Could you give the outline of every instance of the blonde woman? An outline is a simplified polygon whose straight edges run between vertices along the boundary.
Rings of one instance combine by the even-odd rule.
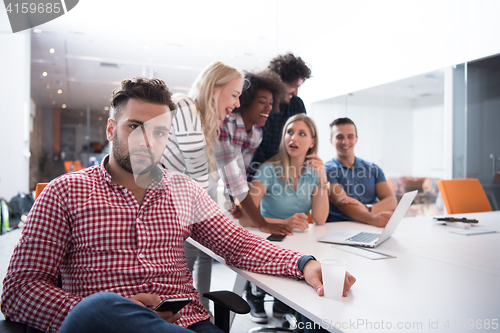
[[[278,154],[260,166],[253,178],[250,195],[256,206],[260,205],[262,214],[268,223],[290,225],[293,229],[306,230],[309,224],[307,216],[310,210],[314,222],[318,225],[325,224],[329,211],[329,204],[328,193],[329,185],[322,160],[318,156],[317,129],[313,120],[304,114],[299,114],[289,118],[284,126]],[[268,322],[264,307],[265,292],[259,288],[253,288],[248,282],[246,286],[246,297],[252,309],[251,314],[253,320],[259,323]],[[273,316],[280,318],[286,313],[294,311],[275,298],[273,305]],[[244,213],[239,220],[241,225],[247,227],[254,227],[255,223]]]
[[[213,200],[217,201],[216,193],[217,185],[215,181],[209,183],[209,173],[215,169],[210,154],[213,142],[218,142],[220,122],[236,108],[240,105],[239,100],[243,87],[243,74],[236,69],[218,61],[207,66],[196,79],[188,95],[174,94],[173,99],[177,107],[177,114],[172,122],[167,145],[160,163],[164,168],[185,173],[195,180],[201,186],[206,189]],[[189,270],[193,273],[195,262],[198,262],[195,270],[196,280],[196,288],[201,296],[210,289],[212,258],[186,242],[184,246]],[[200,301],[208,311],[208,299],[200,296]]]
[[[243,74],[236,69],[219,62],[215,62],[206,67],[196,79],[188,95],[174,94],[173,99],[177,107],[177,114],[172,123],[166,148],[160,163],[164,168],[184,173],[188,175],[206,189],[213,200],[217,202],[217,177],[209,178],[215,174],[216,166],[212,156],[215,144],[219,142],[220,124],[227,115],[231,115],[233,110],[240,106],[239,97],[242,93],[243,87]],[[253,203],[251,198],[245,198],[248,188],[245,175],[241,177],[229,180],[231,184],[226,184],[226,188],[231,189],[231,194],[241,199],[242,207],[262,231],[290,234],[291,230],[289,226],[276,225],[267,223]],[[201,295],[209,291],[212,259],[192,245],[185,243],[185,251],[189,270],[193,272],[195,262],[198,261],[195,272],[196,278],[196,288]],[[201,297],[200,301],[208,310],[208,300]]]
[[[260,166],[254,177],[250,191],[250,195],[256,205],[260,205],[262,214],[268,223],[286,224],[290,225],[295,229],[304,230],[308,228],[307,214],[311,211],[312,219],[318,225],[324,224],[328,218],[329,208],[328,191],[329,187],[323,162],[318,156],[317,131],[314,121],[303,113],[289,118],[284,127],[278,154]],[[244,226],[254,226],[253,222],[244,215],[239,221]]]

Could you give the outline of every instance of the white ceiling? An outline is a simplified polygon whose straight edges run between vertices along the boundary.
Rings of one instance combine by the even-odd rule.
[[[50,22],[32,29],[32,96],[38,106],[60,107],[66,103],[66,113],[78,115],[87,107],[91,108],[93,116],[104,113],[104,107],[108,106],[112,90],[124,79],[141,75],[162,78],[174,92],[186,92],[199,72],[212,61],[221,61],[242,70],[262,70],[277,53],[278,5],[287,3],[281,0],[267,1],[227,1],[223,0],[209,1],[196,0],[186,1],[108,1],[86,0],[80,2],[68,13]],[[52,47],[56,52],[50,53]],[[60,88],[63,94],[57,93]]]
[[[162,78],[174,92],[186,92],[199,72],[212,61],[222,61],[239,69],[252,71],[264,69],[272,58],[287,51],[297,52],[307,50],[306,61],[312,61],[313,75],[318,78],[325,72],[342,65],[333,50],[343,50],[323,41],[338,38],[342,35],[344,21],[350,21],[338,13],[329,23],[316,17],[329,17],[327,8],[330,0],[319,0],[309,3],[299,0],[195,0],[173,1],[146,0],[139,2],[128,0],[110,0],[106,1],[82,0],[68,13],[50,22],[32,29],[32,96],[38,106],[58,107],[67,104],[62,118],[84,123],[84,109],[91,108],[93,118],[103,116],[101,121],[106,122],[104,107],[108,106],[112,90],[118,86],[121,80],[140,75]],[[372,88],[357,93],[370,94],[397,94],[402,97],[409,98],[425,94],[441,94],[443,87],[443,75],[437,72],[437,77],[430,78],[423,75],[391,84]],[[357,13],[374,11],[369,2],[360,7],[353,5],[344,11],[347,16],[356,17],[352,11],[358,7]],[[317,54],[332,54],[333,63],[317,63]],[[363,65],[353,58],[352,63],[343,65],[354,69]],[[42,33],[35,33],[35,29],[39,29]],[[56,93],[61,88],[62,94]],[[50,53],[52,47],[56,52]]]
[[[340,96],[321,101],[321,103],[343,103],[346,96],[355,97],[357,101],[369,103],[374,103],[374,99],[387,99],[414,100],[432,97],[444,98],[444,93],[445,75],[444,70],[438,70],[428,73],[419,75],[362,90],[350,93],[348,95]]]

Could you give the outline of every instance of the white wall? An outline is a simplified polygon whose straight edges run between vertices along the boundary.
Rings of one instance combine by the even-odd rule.
[[[312,102],[318,101],[439,69],[494,54],[500,53],[500,39],[498,35],[500,24],[498,17],[500,10],[500,1],[492,0],[395,0],[324,1],[310,1],[306,3],[296,0],[279,1],[278,23],[277,53],[291,51],[299,55],[312,65],[313,78],[307,82],[300,91],[308,109]],[[297,20],[297,10],[302,14]]]
[[[442,96],[424,97],[416,99],[408,99],[390,98],[382,96],[362,96],[355,93],[351,96],[343,96],[327,102],[314,103],[310,114],[315,120],[318,127],[319,137],[319,155],[325,162],[336,156],[335,148],[329,144],[329,124],[337,117],[349,117],[355,122],[358,129],[358,142],[355,148],[355,154],[361,158],[379,165],[388,177],[399,177],[403,176],[443,178],[445,158],[444,153],[444,105]]]
[[[319,155],[325,162],[336,156],[335,148],[329,142],[330,137],[329,124],[338,117],[350,117],[355,123],[358,130],[358,142],[355,148],[355,154],[361,158],[379,165],[388,177],[398,177],[403,174],[407,175],[413,168],[413,155],[411,149],[405,149],[413,146],[412,104],[410,100],[394,99],[390,100],[382,97],[366,96],[348,96],[347,107],[345,98],[338,98],[330,103],[313,103],[311,114],[318,126],[319,138]]]
[[[30,107],[31,103],[30,96],[31,40],[30,31],[23,33],[12,34],[5,10],[0,10],[0,45],[2,52],[0,52],[0,180],[0,197],[4,197],[8,201],[19,192],[29,192],[29,163]]]
[[[414,101],[413,114],[413,163],[411,176],[418,177],[445,178],[444,129],[444,103],[443,96],[433,96],[420,98]]]

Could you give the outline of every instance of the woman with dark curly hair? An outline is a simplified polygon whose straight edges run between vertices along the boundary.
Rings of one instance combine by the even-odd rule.
[[[263,129],[263,138],[261,144],[254,155],[248,181],[250,181],[258,166],[269,159],[278,154],[283,126],[290,117],[302,113],[307,113],[303,102],[298,96],[298,89],[305,81],[311,77],[311,70],[305,62],[300,57],[296,56],[291,53],[278,56],[271,60],[267,69],[279,75],[286,87],[285,99],[281,103],[280,108],[280,112],[274,114],[269,117],[267,124]]]
[[[240,148],[243,158],[246,170],[248,176],[251,161],[256,150],[262,140],[262,132],[261,128],[265,125],[270,113],[273,112],[279,112],[279,106],[283,99],[286,91],[286,88],[277,74],[269,71],[264,71],[259,73],[246,73],[245,79],[250,86],[240,95],[240,107],[236,109],[229,115],[224,120],[221,124],[220,131],[220,141],[230,144],[234,148]]]

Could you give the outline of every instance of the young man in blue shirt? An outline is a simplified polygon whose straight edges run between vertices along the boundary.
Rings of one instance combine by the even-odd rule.
[[[336,148],[337,156],[325,164],[327,177],[330,184],[330,213],[327,222],[348,221],[358,221],[384,228],[397,205],[397,201],[393,192],[389,186],[382,170],[373,163],[365,161],[354,155],[354,148],[358,139],[356,126],[350,118],[339,118],[330,123],[331,133],[330,143]]]

